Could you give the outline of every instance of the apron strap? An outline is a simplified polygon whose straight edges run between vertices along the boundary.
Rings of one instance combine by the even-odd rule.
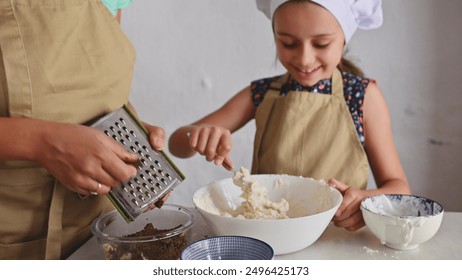
[[[282,85],[286,83],[290,79],[290,75],[287,71],[287,73],[271,83],[267,92],[264,98],[265,102],[262,102],[258,107],[256,113],[259,116],[255,118],[257,127],[256,134],[254,140],[254,151],[258,151],[259,151],[264,132],[275,100],[280,96],[280,92],[282,88]],[[252,169],[251,173],[256,173],[259,165],[258,154],[259,153],[255,152],[253,154]]]
[[[254,174],[257,172],[259,164],[259,158],[258,151],[260,150],[260,146],[263,138],[263,135],[266,130],[266,126],[270,117],[271,112],[276,99],[280,97],[280,90],[270,88],[264,97],[265,101],[261,103],[257,109],[256,114],[259,118],[255,117],[256,124],[256,128],[257,126],[254,142],[254,149],[252,165],[252,172],[250,172]]]
[[[332,96],[340,97],[343,98],[344,94],[342,78],[342,75],[339,69],[337,68],[335,68],[334,72],[333,70],[332,81]]]
[[[285,73],[287,74],[281,76],[276,80],[272,82],[271,83],[268,90],[274,90],[280,92],[282,88],[283,84],[287,83],[290,77],[290,75],[289,73]]]
[[[52,198],[50,209],[48,229],[46,247],[45,259],[60,259],[61,252],[62,236],[62,218],[64,201],[65,193],[65,189],[61,186],[59,184],[57,180],[55,180],[54,188]]]

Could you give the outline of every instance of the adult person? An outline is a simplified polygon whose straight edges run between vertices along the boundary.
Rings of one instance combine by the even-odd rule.
[[[96,118],[117,109],[126,104],[134,110],[129,103],[129,95],[135,59],[135,50],[125,36],[117,20],[121,16],[114,17],[103,2],[96,0],[0,0],[0,225],[0,259],[64,259],[91,237],[90,224],[96,217],[113,208],[108,199],[104,196],[112,187],[136,174],[135,164],[139,157],[128,152],[101,132],[86,125]],[[164,130],[158,127],[145,124],[150,134],[150,141],[154,148],[161,149],[165,140]]]

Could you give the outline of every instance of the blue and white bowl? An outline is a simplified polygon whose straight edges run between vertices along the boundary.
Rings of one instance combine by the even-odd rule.
[[[242,236],[216,236],[214,237],[206,238],[195,242],[191,244],[182,251],[181,256],[181,260],[272,260],[274,256],[274,251],[270,245],[258,239]]]
[[[441,224],[444,212],[442,205],[437,202],[427,198],[413,195],[389,194],[385,195],[378,195],[364,199],[361,203],[361,210],[366,224],[373,234],[379,238],[382,244],[393,249],[404,250],[411,250],[416,248],[422,243],[426,242],[436,234]]]

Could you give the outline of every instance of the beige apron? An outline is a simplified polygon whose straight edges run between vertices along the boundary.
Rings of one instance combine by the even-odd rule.
[[[99,0],[0,0],[0,117],[22,117],[69,123],[83,123],[114,110],[127,103],[133,71],[135,53],[116,20]],[[44,169],[32,162],[20,161],[0,161],[0,259],[56,259],[65,258],[91,237],[90,226],[93,219],[112,208],[107,198],[99,196],[83,199],[61,185]]]
[[[286,96],[280,96],[281,85],[285,83],[289,78],[288,74],[272,84],[263,101],[259,106],[256,113],[256,131],[252,169],[252,173],[265,174],[287,174],[325,180],[335,178],[349,185],[361,188],[366,188],[368,176],[368,163],[366,154],[360,142],[352,119],[343,96],[343,85],[340,71],[336,69],[332,76],[332,95],[290,91]]]

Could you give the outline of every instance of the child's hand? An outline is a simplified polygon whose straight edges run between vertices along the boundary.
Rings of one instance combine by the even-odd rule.
[[[329,179],[328,183],[333,186],[337,188],[343,195],[343,200],[336,213],[333,219],[334,223],[337,227],[342,227],[350,231],[354,231],[359,229],[365,225],[365,224],[360,208],[360,204],[363,199],[367,196],[367,192],[344,184],[334,179]]]
[[[231,133],[229,130],[219,126],[210,125],[204,124],[199,125],[194,125],[190,126],[189,135],[189,141],[190,147],[199,153],[205,156],[207,161],[211,162],[212,160],[217,165],[221,165],[225,159],[232,167],[232,164],[228,157],[232,147],[232,142]]]

